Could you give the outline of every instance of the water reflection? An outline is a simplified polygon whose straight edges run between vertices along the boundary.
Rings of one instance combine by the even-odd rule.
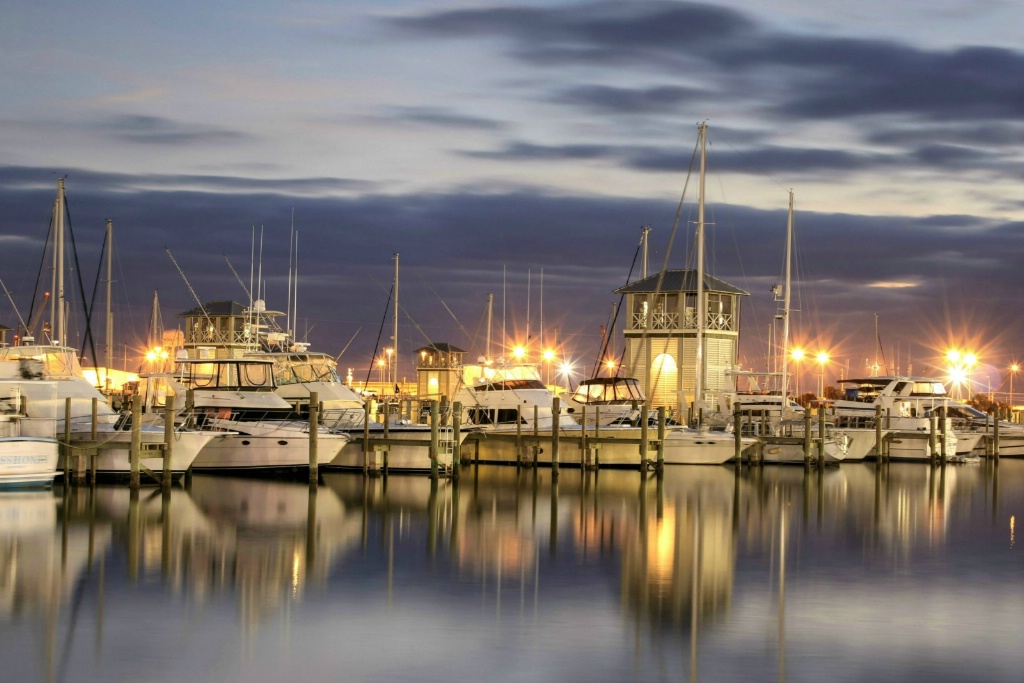
[[[1024,500],[1024,461],[939,468],[919,463],[846,463],[839,467],[672,468],[661,478],[629,471],[519,470],[509,467],[467,467],[458,482],[417,477],[363,477],[357,473],[328,473],[318,489],[294,482],[195,476],[182,488],[133,492],[123,487],[77,488],[0,496],[0,651],[15,680],[134,680],[155,655],[169,678],[272,680],[321,678],[320,671],[348,671],[350,680],[456,679],[725,680],[807,680],[831,671],[854,681],[884,665],[906,672],[905,680],[927,680],[955,655],[963,661],[948,668],[947,680],[973,666],[993,680],[1004,680],[1002,638],[1024,626],[1018,591],[1007,593],[1019,574],[1013,523]],[[382,643],[402,643],[400,650],[377,647]]]

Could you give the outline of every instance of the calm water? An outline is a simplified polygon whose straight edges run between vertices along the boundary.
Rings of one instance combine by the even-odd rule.
[[[314,496],[304,484],[201,476],[167,494],[145,489],[134,501],[126,487],[0,495],[0,681],[415,681],[419,683],[466,681],[1021,681],[1024,622],[1024,562],[1016,538],[1016,521],[1024,511],[1024,461],[1004,460],[996,467],[986,462],[934,470],[923,464],[849,464],[805,476],[801,467],[768,467],[735,474],[732,467],[673,467],[660,482],[635,472],[563,470],[554,487],[549,469],[466,468],[459,486],[416,477],[364,478],[329,473]]]

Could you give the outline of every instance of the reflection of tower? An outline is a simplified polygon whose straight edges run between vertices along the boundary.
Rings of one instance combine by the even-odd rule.
[[[623,570],[624,600],[655,629],[694,631],[724,612],[730,603],[735,557],[729,506],[716,505],[697,499],[682,501],[665,501],[661,518],[647,519],[647,533],[638,538],[635,547],[626,551]]]

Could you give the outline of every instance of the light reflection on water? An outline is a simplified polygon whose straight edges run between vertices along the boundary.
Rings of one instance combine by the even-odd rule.
[[[1002,459],[997,467],[987,462],[936,469],[920,463],[848,463],[819,472],[784,466],[736,471],[730,467],[674,467],[660,479],[630,471],[563,471],[554,483],[549,469],[466,468],[459,483],[416,477],[374,478],[328,472],[313,496],[303,483],[199,476],[170,492],[104,487],[0,495],[0,680],[25,681],[384,681],[703,681],[1019,680],[1017,647],[1024,622],[1024,594],[1014,526],[1024,499],[1024,461]]]

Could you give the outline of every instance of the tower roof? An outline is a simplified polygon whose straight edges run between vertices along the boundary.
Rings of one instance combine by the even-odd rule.
[[[659,273],[629,284],[614,290],[616,294],[635,293],[674,292],[697,292],[697,270],[688,269],[686,270],[665,270],[663,275]],[[704,273],[704,291],[725,293],[748,296],[749,293],[706,273]],[[661,280],[661,285],[659,290],[659,280]]]

